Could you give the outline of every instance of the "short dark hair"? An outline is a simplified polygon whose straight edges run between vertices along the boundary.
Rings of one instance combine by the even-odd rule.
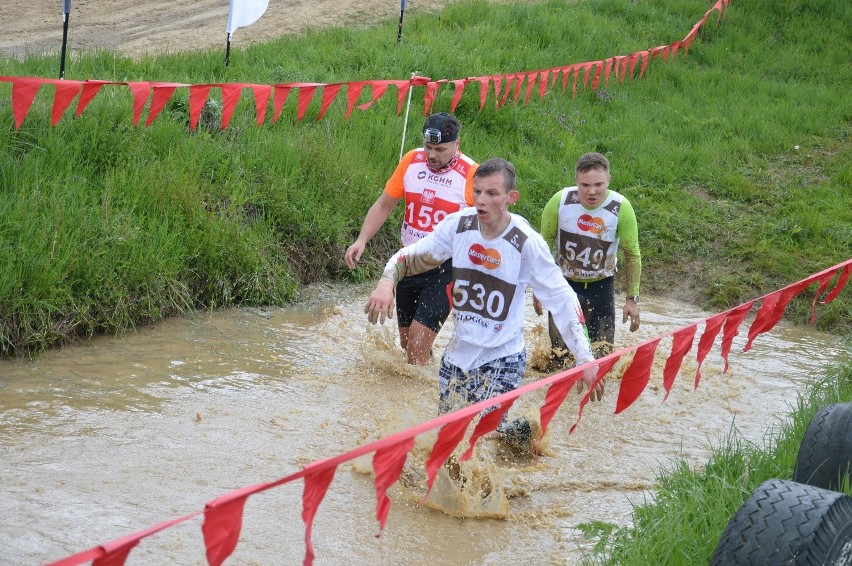
[[[480,164],[474,174],[474,177],[485,178],[500,173],[504,176],[504,185],[508,192],[516,189],[516,170],[512,163],[502,158],[492,158]]]
[[[444,112],[430,115],[426,120],[423,127],[423,134],[428,129],[436,129],[440,131],[441,135],[441,143],[457,140],[460,133],[461,125],[459,121],[454,115]]]
[[[577,162],[575,168],[575,174],[585,173],[591,170],[602,170],[608,174],[610,171],[610,164],[607,158],[599,153],[592,152],[582,155]]]

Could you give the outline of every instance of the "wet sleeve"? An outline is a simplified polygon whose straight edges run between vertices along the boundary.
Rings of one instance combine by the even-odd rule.
[[[575,293],[564,278],[559,268],[553,260],[543,239],[531,237],[525,243],[523,251],[529,262],[530,285],[535,295],[552,315],[555,324],[568,348],[577,360],[577,366],[594,359],[591,349],[588,334],[580,305]]]
[[[384,191],[390,196],[399,199],[404,197],[404,176],[412,160],[414,154],[417,150],[411,150],[403,156],[392,175],[386,183]]]
[[[552,251],[556,251],[556,239],[558,228],[558,211],[563,191],[561,190],[554,194],[545,206],[542,213],[540,232],[545,241]]]
[[[473,191],[473,178],[475,173],[478,168],[478,164],[474,164],[469,170],[468,174],[466,178],[465,195],[464,195],[466,206],[474,206]]]
[[[627,296],[640,295],[640,283],[642,263],[638,237],[638,225],[633,207],[625,197],[621,205],[618,222],[617,233],[624,256],[624,268],[626,279]]]
[[[453,215],[449,215],[437,225],[432,232],[416,242],[397,251],[388,261],[381,277],[390,279],[396,284],[404,277],[425,272],[438,267],[452,257],[452,246],[458,220]]]

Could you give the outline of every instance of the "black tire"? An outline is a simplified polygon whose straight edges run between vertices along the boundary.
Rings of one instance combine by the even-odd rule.
[[[771,479],[761,484],[731,519],[720,539],[711,559],[711,566],[809,566],[813,565],[840,566],[852,566],[852,498],[841,493],[787,480]]]
[[[836,403],[822,408],[814,415],[805,432],[799,451],[793,481],[831,490],[839,490],[842,476],[852,473],[852,403]]]

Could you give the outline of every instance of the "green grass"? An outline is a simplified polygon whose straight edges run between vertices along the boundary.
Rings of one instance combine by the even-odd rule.
[[[371,243],[360,268],[349,274],[340,258],[398,160],[403,125],[393,89],[373,107],[344,120],[345,97],[340,95],[320,122],[318,95],[302,121],[297,121],[294,91],[278,122],[256,126],[253,102],[244,94],[226,131],[218,131],[215,110],[190,134],[188,127],[188,89],[180,89],[151,127],[132,126],[132,97],[125,87],[105,86],[79,119],[70,109],[55,128],[50,126],[51,92],[44,86],[20,131],[14,131],[9,84],[0,84],[0,299],[0,355],[32,354],[82,335],[120,331],[194,309],[233,305],[280,304],[292,300],[300,284],[325,279],[371,280],[398,243],[399,209]],[[850,139],[852,69],[848,64],[847,28],[852,6],[841,0],[732,2],[718,29],[713,16],[686,56],[652,61],[642,79],[613,80],[597,92],[562,93],[560,84],[544,98],[495,110],[492,97],[479,112],[478,85],[469,85],[456,112],[463,124],[462,149],[479,161],[502,155],[517,165],[522,196],[515,209],[537,226],[543,205],[556,190],[572,183],[573,162],[583,151],[602,151],[613,163],[613,187],[631,199],[638,216],[644,268],[643,290],[690,300],[706,308],[723,309],[780,288],[852,256],[852,145]],[[132,59],[108,52],[73,54],[66,66],[66,78],[129,81],[279,83],[301,81],[328,83],[372,79],[407,79],[411,73],[446,79],[549,68],[625,54],[682,39],[708,8],[707,2],[586,0],[496,4],[464,0],[436,13],[410,13],[399,45],[394,20],[366,28],[318,30],[231,52],[231,65],[224,68],[221,50]],[[55,77],[58,57],[39,54],[22,60],[0,58],[0,75]],[[852,329],[852,301],[847,290],[833,304],[819,308],[818,327],[845,335]],[[415,89],[405,147],[415,147],[423,113],[423,87]],[[814,289],[791,302],[787,318],[806,321]],[[443,87],[433,109],[448,110],[453,89]]]
[[[743,440],[735,430],[716,448],[706,466],[696,469],[681,460],[659,473],[653,500],[634,506],[631,526],[627,527],[601,522],[586,523],[579,526],[580,530],[595,545],[584,553],[584,564],[609,564],[623,566],[640,566],[708,564],[715,548],[730,519],[760,484],[769,479],[792,479],[799,447],[811,418],[821,408],[834,402],[852,403],[852,358],[837,361],[798,401],[788,419],[768,432],[764,443],[761,447]],[[848,473],[840,484],[844,493],[852,496],[852,486]]]

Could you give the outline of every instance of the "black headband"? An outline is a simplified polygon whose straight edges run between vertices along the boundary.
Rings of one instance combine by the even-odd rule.
[[[459,136],[459,132],[451,133],[442,133],[442,129],[449,116],[447,113],[441,113],[437,115],[438,118],[432,126],[426,126],[423,131],[424,139],[424,143],[437,144],[455,141]]]

